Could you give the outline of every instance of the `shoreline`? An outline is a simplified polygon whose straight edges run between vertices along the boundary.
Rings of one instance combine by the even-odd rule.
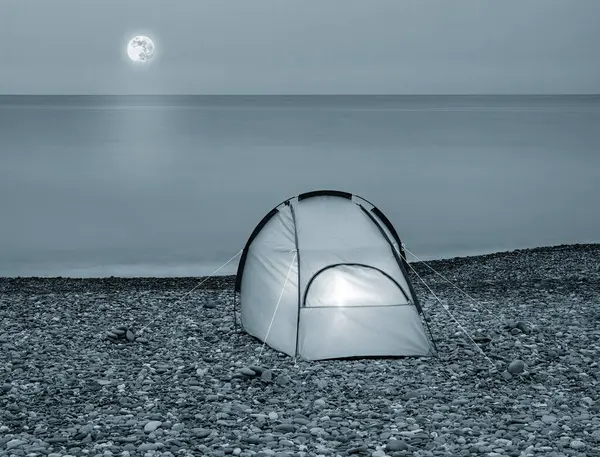
[[[221,289],[233,288],[236,275],[215,275],[213,276],[133,276],[73,277],[51,276],[26,276],[0,277],[0,293],[5,293],[23,286],[28,288],[54,284],[68,287],[83,288],[87,285],[94,289],[105,286],[111,289],[118,287],[128,287],[153,289],[157,287],[169,289],[180,289],[191,288],[203,281],[202,289]],[[420,276],[433,278],[436,283],[438,279],[435,274],[431,275],[431,271],[428,266],[441,272],[457,272],[456,268],[465,267],[473,267],[478,264],[484,264],[498,262],[505,268],[505,262],[511,259],[535,258],[555,255],[596,252],[600,253],[600,243],[584,243],[580,244],[567,244],[510,250],[472,256],[460,256],[451,258],[421,261],[409,261],[410,265],[415,269]],[[418,278],[410,271],[412,282],[418,282]],[[478,274],[475,278],[482,275]]]

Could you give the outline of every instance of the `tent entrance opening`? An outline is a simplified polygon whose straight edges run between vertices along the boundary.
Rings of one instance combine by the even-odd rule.
[[[406,305],[410,303],[407,293],[403,290],[399,283],[386,273],[374,267],[366,265],[345,263],[341,264],[330,265],[317,272],[310,280],[306,288],[303,305],[305,307],[360,307],[371,306],[376,307]]]

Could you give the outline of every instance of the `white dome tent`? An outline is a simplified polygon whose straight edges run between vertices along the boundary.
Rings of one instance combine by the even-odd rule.
[[[363,198],[346,192],[321,190],[302,194],[284,201],[265,216],[252,233],[243,249],[237,272],[235,291],[239,295],[242,329],[276,350],[294,357],[301,357],[307,360],[377,356],[431,356],[435,354],[435,345],[427,336],[421,318],[425,316],[407,274],[407,266],[401,242],[393,226],[383,213]]]

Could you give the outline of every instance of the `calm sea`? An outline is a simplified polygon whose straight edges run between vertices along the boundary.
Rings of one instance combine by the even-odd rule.
[[[424,260],[544,245],[600,241],[600,97],[273,97],[0,97],[0,276],[134,276],[208,275],[237,253],[261,217],[285,198],[310,190],[325,188],[350,191],[371,200],[392,220],[408,249]],[[234,273],[236,260],[219,273]]]

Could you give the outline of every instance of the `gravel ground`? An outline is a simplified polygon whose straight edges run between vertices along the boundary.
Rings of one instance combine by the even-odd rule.
[[[439,352],[439,358],[371,359],[297,363],[265,347],[260,359],[262,344],[246,334],[236,334],[232,311],[233,277],[213,278],[188,295],[199,279],[102,279],[24,278],[0,279],[0,456],[112,456],[144,455],[373,456],[600,456],[600,245],[578,245],[536,249],[427,263],[466,293],[445,282],[422,263],[411,264],[445,306],[441,305],[412,272],[413,281],[426,310]],[[460,328],[470,333],[485,356]]]

